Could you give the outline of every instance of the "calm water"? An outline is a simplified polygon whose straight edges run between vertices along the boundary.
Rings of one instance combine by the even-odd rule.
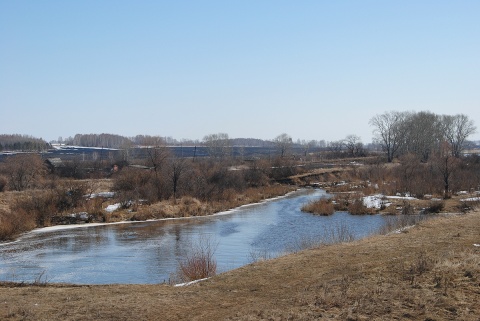
[[[256,258],[277,256],[299,248],[306,242],[314,240],[326,240],[330,231],[346,226],[358,238],[368,235],[383,223],[384,217],[375,215],[371,216],[353,216],[342,211],[327,217],[311,215],[300,211],[301,206],[309,201],[327,195],[321,190],[309,189],[293,193],[286,197],[260,204],[246,206],[224,214],[202,218],[108,225],[49,231],[41,230],[30,233],[15,243],[0,245],[0,281],[33,281],[41,276],[42,280],[83,284],[131,283],[157,283],[168,281],[170,275],[176,270],[178,263],[200,238],[207,239],[216,246],[215,255],[220,272],[236,268],[252,262]]]

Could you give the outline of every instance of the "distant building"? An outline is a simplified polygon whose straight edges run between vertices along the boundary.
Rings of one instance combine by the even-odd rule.
[[[45,162],[46,164],[51,173],[53,173],[64,168],[65,168],[65,164],[63,162],[60,158],[49,158],[45,160]]]

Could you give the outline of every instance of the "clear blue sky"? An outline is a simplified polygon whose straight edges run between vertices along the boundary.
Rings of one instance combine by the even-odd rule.
[[[28,134],[50,140],[82,133],[109,133],[129,136],[144,134],[199,139],[208,134],[223,132],[232,137],[273,138],[285,132],[295,139],[338,140],[355,133],[366,143],[371,142],[372,128],[368,123],[370,118],[386,111],[429,111],[439,114],[468,114],[480,130],[480,1],[326,1],[243,0],[239,1],[43,1],[0,0],[0,133]],[[480,139],[478,131],[471,139]]]

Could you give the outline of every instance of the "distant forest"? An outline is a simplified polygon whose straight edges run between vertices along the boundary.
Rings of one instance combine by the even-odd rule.
[[[200,146],[204,145],[204,141],[194,140],[185,140],[179,141],[170,137],[166,137],[145,135],[137,135],[133,137],[127,137],[119,135],[102,133],[103,134],[77,134],[73,137],[66,138],[58,141],[58,143],[62,143],[68,145],[72,145],[86,147],[97,147],[121,149],[133,146],[159,146],[163,145],[176,146]],[[234,138],[232,139],[228,139],[230,146],[261,147],[269,147],[274,146],[275,142],[251,138]]]
[[[176,146],[202,146],[206,142],[197,140],[183,140],[179,141],[170,137],[166,137],[145,135],[138,135],[133,137],[129,137],[113,134],[101,133],[103,134],[77,134],[73,137],[69,137],[64,139],[60,137],[57,141],[51,142],[69,145],[87,147],[96,147],[122,149],[134,146],[159,146],[163,145]],[[52,148],[51,144],[42,139],[26,135],[14,134],[0,134],[0,152],[11,151],[43,151]],[[259,147],[269,147],[274,146],[274,142],[270,141],[252,138],[234,138],[228,140],[230,146]]]
[[[51,145],[44,140],[40,138],[35,138],[31,136],[26,135],[14,134],[13,135],[1,134],[0,137],[0,151],[43,151],[51,148]]]

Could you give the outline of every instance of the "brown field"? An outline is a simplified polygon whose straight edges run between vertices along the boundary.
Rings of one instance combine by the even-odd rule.
[[[271,260],[254,263],[245,267],[218,275],[206,281],[185,287],[175,287],[167,285],[121,285],[81,286],[48,284],[26,285],[4,283],[0,285],[0,319],[5,320],[480,320],[480,247],[473,246],[480,243],[480,210],[463,215],[449,215],[425,221],[401,233],[370,237],[361,241],[318,247]]]

